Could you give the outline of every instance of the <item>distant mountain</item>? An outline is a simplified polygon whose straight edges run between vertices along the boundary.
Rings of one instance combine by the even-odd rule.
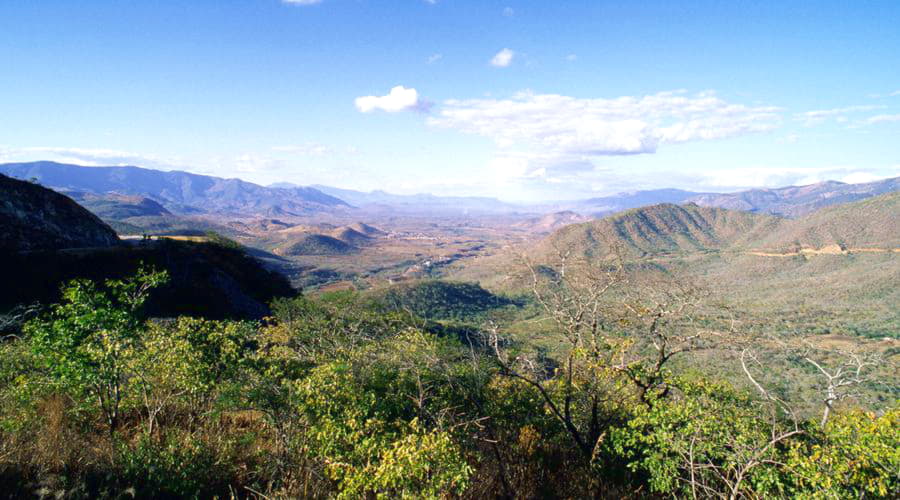
[[[320,185],[313,185],[312,187],[330,195],[341,199],[357,207],[364,208],[369,210],[388,209],[401,212],[432,213],[507,213],[522,211],[524,207],[504,202],[495,198],[481,197],[438,196],[430,194],[398,195],[379,190],[368,192],[337,188]],[[287,184],[277,184],[282,187]]]
[[[108,247],[116,245],[119,241],[115,231],[97,217],[68,197],[38,185],[0,175],[0,251],[25,251],[93,247]]]
[[[662,189],[625,192],[610,196],[598,197],[561,204],[571,210],[588,215],[605,215],[633,208],[663,203],[672,203],[677,204],[682,203],[702,193],[669,188]]]
[[[111,194],[146,197],[162,204],[170,211],[182,214],[199,213],[224,213],[266,215],[303,215],[349,207],[346,202],[313,188],[305,187],[278,188],[264,187],[237,179],[226,179],[177,171],[166,172],[130,166],[118,167],[90,167],[42,161],[38,162],[0,164],[0,173],[21,179],[34,179],[41,184],[61,191],[75,191],[96,194]]]
[[[539,217],[531,218],[516,224],[515,227],[524,229],[538,233],[548,233],[568,225],[586,222],[592,218],[572,211],[561,211],[547,214]]]
[[[703,206],[710,206],[793,217],[798,217],[827,206],[855,201],[895,191],[900,190],[900,177],[862,184],[847,184],[835,181],[828,181],[815,184],[771,189],[754,189],[735,193],[721,194],[700,194],[685,200]]]

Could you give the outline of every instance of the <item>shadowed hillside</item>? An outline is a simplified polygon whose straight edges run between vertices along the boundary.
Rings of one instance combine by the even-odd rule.
[[[493,309],[515,304],[512,300],[496,295],[473,283],[452,282],[430,280],[413,283],[395,285],[374,295],[390,309],[400,311],[408,311],[421,318],[439,320],[471,320]]]
[[[69,198],[63,195],[38,185],[0,175],[0,252],[59,249],[59,248],[108,247],[118,244],[118,238],[115,232],[98,218]]]
[[[166,317],[181,315],[201,316],[209,318],[260,318],[268,314],[268,304],[274,297],[291,296],[295,293],[284,276],[266,269],[259,261],[240,250],[216,244],[161,240],[136,246],[102,249],[29,252],[5,257],[0,265],[0,275],[18,285],[14,287],[0,287],[0,311],[5,311],[16,305],[38,302],[46,304],[58,301],[61,285],[69,280],[79,278],[102,280],[133,275],[140,266],[145,265],[169,272],[170,281],[151,296],[147,310],[150,315]]]
[[[154,200],[139,196],[130,196],[113,194],[101,195],[79,192],[66,193],[84,207],[105,221],[126,219],[131,217],[154,216],[162,216],[171,215],[170,211]]]

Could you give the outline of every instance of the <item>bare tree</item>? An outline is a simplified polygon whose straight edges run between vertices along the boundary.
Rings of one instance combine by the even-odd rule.
[[[542,355],[511,354],[498,326],[493,323],[487,327],[490,346],[503,374],[522,381],[538,392],[552,415],[558,419],[584,456],[590,461],[595,455],[597,446],[610,422],[610,408],[626,404],[630,394],[648,405],[653,397],[667,395],[665,366],[674,356],[705,347],[706,332],[695,325],[692,315],[706,296],[702,290],[688,281],[669,278],[636,279],[619,252],[613,252],[612,258],[591,260],[573,257],[571,251],[557,250],[556,261],[551,265],[537,265],[523,257],[533,296],[545,318],[552,321],[564,347],[557,362]],[[637,391],[628,391],[626,380],[633,385]]]

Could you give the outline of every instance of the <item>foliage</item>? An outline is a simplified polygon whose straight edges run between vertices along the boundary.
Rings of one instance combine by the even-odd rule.
[[[165,274],[145,270],[129,279],[96,283],[76,280],[64,288],[64,301],[25,325],[22,337],[10,337],[0,344],[0,489],[14,497],[32,495],[36,483],[48,494],[71,497],[237,497],[260,495],[272,498],[614,498],[652,495],[709,498],[888,498],[900,488],[900,412],[895,408],[879,415],[839,404],[825,426],[796,417],[784,402],[765,390],[750,393],[712,376],[687,370],[680,354],[696,348],[697,338],[676,310],[697,296],[683,287],[661,294],[627,282],[628,293],[606,296],[608,280],[575,281],[572,274],[536,272],[537,280],[550,288],[536,289],[536,308],[553,317],[539,331],[565,348],[549,352],[499,336],[499,326],[435,325],[369,296],[344,292],[277,300],[271,306],[272,316],[259,323],[184,317],[148,320],[142,310],[149,293],[165,280]],[[626,286],[613,271],[603,276],[617,286]]]
[[[900,410],[895,408],[880,416],[860,410],[855,410],[841,414],[829,421],[825,430],[812,430],[806,439],[795,441],[787,450],[784,458],[786,473],[783,478],[784,485],[778,494],[788,494],[797,498],[888,498],[900,491],[900,417]]]
[[[55,382],[65,389],[88,394],[97,400],[111,431],[118,426],[120,405],[128,395],[127,365],[137,356],[142,323],[140,313],[150,289],[160,285],[167,279],[167,274],[141,269],[132,280],[109,280],[102,288],[89,281],[77,280],[65,287],[62,294],[64,302],[53,307],[49,317],[27,323],[24,330],[30,340],[33,352],[43,367],[53,375]]]

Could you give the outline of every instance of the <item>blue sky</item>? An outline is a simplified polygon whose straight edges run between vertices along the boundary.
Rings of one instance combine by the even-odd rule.
[[[6,0],[0,4],[0,161],[51,159],[94,165],[128,164],[241,178],[264,184],[281,181],[408,193],[489,195],[511,200],[553,200],[659,187],[723,191],[833,179],[858,182],[900,174],[900,1],[659,2],[435,0],[231,0],[185,1]]]

